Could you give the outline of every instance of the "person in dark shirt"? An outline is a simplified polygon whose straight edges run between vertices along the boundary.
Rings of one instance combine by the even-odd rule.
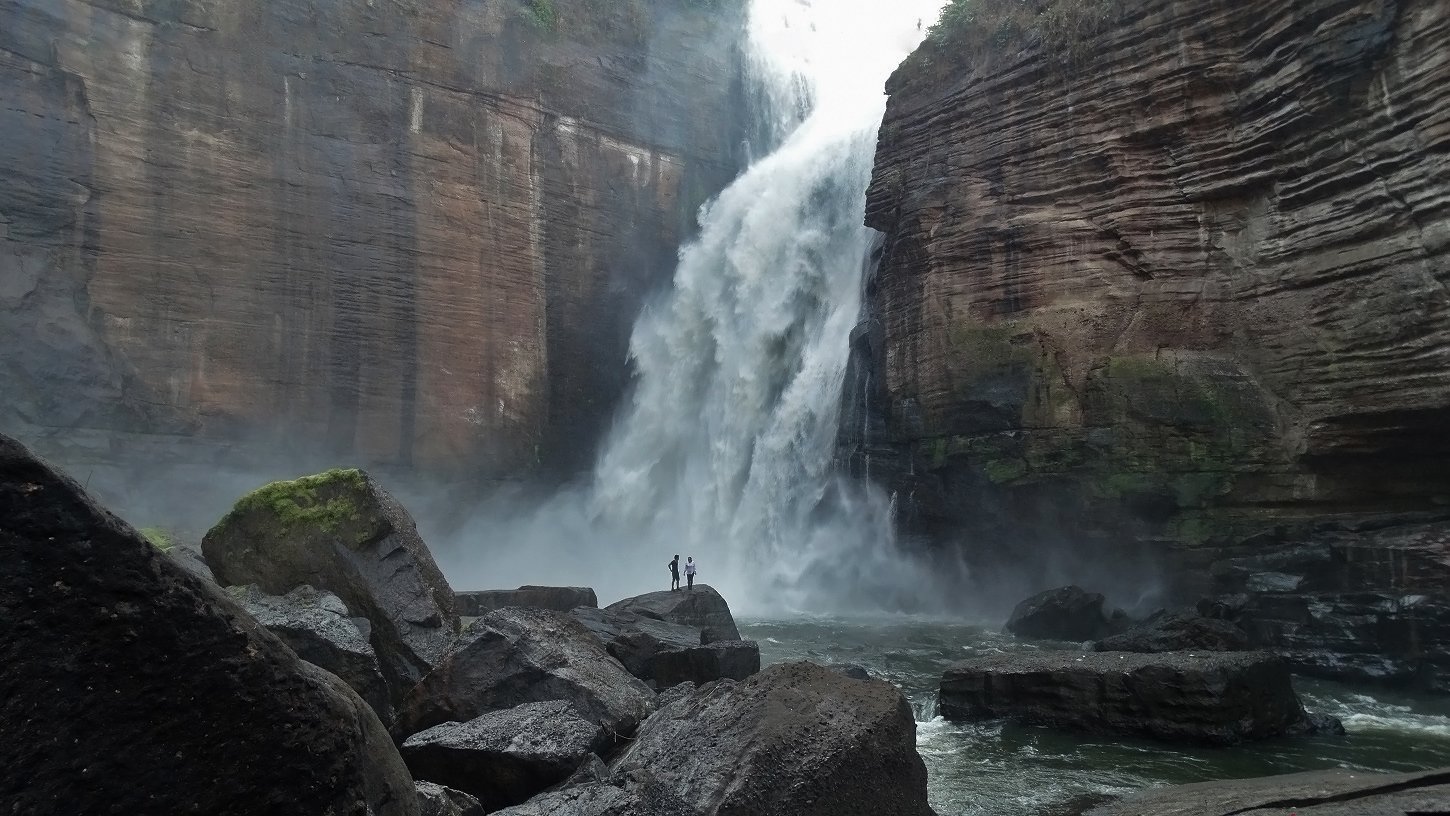
[[[675,591],[679,589],[680,584],[679,561],[679,557],[677,553],[667,566],[671,574],[671,591]]]

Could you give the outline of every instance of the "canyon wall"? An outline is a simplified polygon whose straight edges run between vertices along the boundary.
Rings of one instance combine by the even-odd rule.
[[[1216,591],[1371,593],[1350,604],[1367,631],[1438,592],[1436,641],[1450,643],[1444,580],[1450,553],[1444,534],[1375,532],[1450,516],[1450,51],[1450,6],[1438,0],[1310,0],[1246,4],[1224,0],[1143,0],[1036,3],[1047,12],[1035,20],[984,0],[974,18],[942,26],[892,78],[866,221],[886,234],[880,267],[868,283],[868,317],[852,339],[858,395],[841,441],[859,471],[867,463],[895,492],[908,530],[958,542],[976,562],[1030,571],[1056,554],[1097,576],[1152,561],[1181,600]],[[1316,625],[1301,602],[1284,627]]]
[[[148,462],[265,458],[283,450],[459,477],[510,478],[548,467],[564,473],[585,465],[629,374],[625,361],[629,329],[646,294],[666,282],[699,205],[733,176],[740,162],[743,6],[733,2],[513,0],[0,0],[0,278],[0,425],[69,465],[137,456]]]

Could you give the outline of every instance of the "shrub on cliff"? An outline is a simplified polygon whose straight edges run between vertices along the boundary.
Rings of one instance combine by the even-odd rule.
[[[1087,42],[1120,19],[1130,0],[952,0],[943,10],[939,20],[928,32],[929,41],[940,48],[982,54],[1038,45],[1049,58],[1066,63],[1077,62],[1089,53]]]

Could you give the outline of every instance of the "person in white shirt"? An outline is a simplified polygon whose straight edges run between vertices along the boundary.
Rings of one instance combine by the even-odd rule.
[[[693,561],[693,557],[687,557],[687,562],[685,570],[687,581],[687,589],[692,590],[697,567]]]

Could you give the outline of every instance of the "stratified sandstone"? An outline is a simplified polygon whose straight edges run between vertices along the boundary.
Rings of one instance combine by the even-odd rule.
[[[624,383],[627,335],[643,295],[668,276],[698,205],[734,173],[740,138],[738,49],[742,3],[617,2],[343,2],[339,0],[59,0],[43,3],[3,0],[0,9],[0,368],[0,421],[69,461],[107,461],[144,445],[148,460],[210,456],[218,444],[267,442],[442,473],[491,476],[549,463],[567,467],[584,460]]]
[[[932,39],[892,77],[866,220],[886,234],[881,266],[868,285],[868,320],[853,338],[858,383],[879,415],[846,424],[849,450],[893,483],[905,522],[921,532],[969,529],[968,540],[1012,542],[998,552],[979,545],[977,557],[1022,564],[1022,549],[1065,542],[1100,565],[1114,556],[1163,562],[1187,601],[1210,587],[1210,563],[1260,546],[1243,540],[1265,528],[1284,527],[1276,546],[1304,538],[1306,522],[1328,515],[1444,518],[1450,487],[1450,294],[1450,6],[1436,0],[1312,0],[1248,4],[1219,0],[1130,0],[1058,7],[1122,10],[1084,28],[1102,30],[1085,41],[1033,30],[972,45],[967,28]],[[1393,573],[1365,570],[1377,591],[1397,592]]]

